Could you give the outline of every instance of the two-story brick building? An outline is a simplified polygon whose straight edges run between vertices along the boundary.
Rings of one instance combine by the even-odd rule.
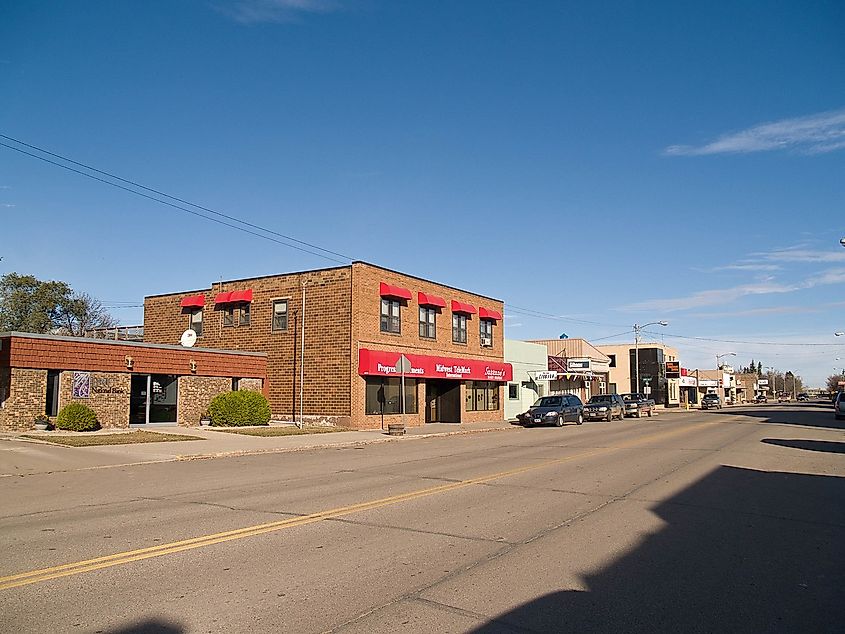
[[[400,379],[394,368],[401,354],[405,354],[412,366],[406,376],[406,425],[422,425],[428,422],[472,422],[503,420],[502,387],[513,375],[503,356],[502,301],[361,262],[345,266],[213,283],[209,288],[145,297],[143,334],[147,343],[175,343],[186,328],[196,330],[200,346],[266,352],[268,359],[267,392],[275,418],[296,419],[301,409],[307,419],[319,417],[352,428],[369,429],[384,427],[401,419]]]

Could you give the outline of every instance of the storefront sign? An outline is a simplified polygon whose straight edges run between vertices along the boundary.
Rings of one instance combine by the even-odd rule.
[[[698,383],[696,377],[690,376],[681,376],[679,379],[679,386],[684,387],[696,387]]]
[[[557,379],[558,373],[555,371],[539,371],[535,373],[534,381],[552,381]]]
[[[591,366],[591,360],[588,358],[567,358],[567,370],[571,372],[585,371],[590,370]]]
[[[702,379],[698,381],[698,383],[700,387],[717,387],[719,383],[718,380]]]
[[[74,372],[72,382],[72,398],[86,399],[90,397],[90,373],[86,372]]]
[[[511,381],[513,377],[511,364],[502,362],[451,358],[422,355],[405,354],[411,366],[405,375],[411,378],[440,378],[466,380],[480,380],[502,382]],[[401,353],[359,349],[359,374],[364,376],[368,375],[383,376],[397,376],[396,367]]]
[[[681,375],[681,371],[680,366],[678,361],[667,361],[665,365],[666,367],[666,378],[677,378]]]
[[[758,387],[768,386],[769,382],[768,379],[758,379],[757,384]]]

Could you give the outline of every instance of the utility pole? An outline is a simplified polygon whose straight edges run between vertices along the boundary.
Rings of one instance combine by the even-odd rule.
[[[307,280],[301,279],[302,305],[302,322],[300,331],[301,335],[300,373],[300,396],[299,400],[300,414],[298,427],[301,429],[304,425],[304,409],[303,405],[304,389],[305,344],[305,325],[306,303],[306,290]]]

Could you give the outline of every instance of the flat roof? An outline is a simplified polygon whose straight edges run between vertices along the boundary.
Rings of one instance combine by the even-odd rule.
[[[355,260],[348,265],[335,266],[279,273],[216,281],[207,288],[145,295],[145,299],[192,293],[199,293],[212,289],[213,285],[219,283],[226,284],[278,277],[299,275],[350,268],[354,264],[361,264],[428,283],[436,284],[445,288],[487,299],[504,304],[504,300],[495,298],[482,294],[424,278],[360,260]]]
[[[76,343],[89,343],[107,345],[117,345],[131,347],[205,352],[222,354],[267,357],[266,353],[262,352],[232,350],[212,348],[193,347],[189,348],[180,345],[170,344],[158,344],[105,339],[101,339],[33,333],[11,331],[13,332],[0,332],[0,338],[17,337],[21,338],[42,339],[53,341],[64,341]]]

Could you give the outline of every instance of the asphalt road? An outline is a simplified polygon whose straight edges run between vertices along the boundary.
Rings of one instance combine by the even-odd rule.
[[[10,632],[523,632],[527,631],[842,632],[845,616],[845,423],[834,421],[832,407],[810,404],[726,409],[718,412],[674,413],[651,419],[489,433],[306,452],[95,469],[0,479],[0,630]]]

